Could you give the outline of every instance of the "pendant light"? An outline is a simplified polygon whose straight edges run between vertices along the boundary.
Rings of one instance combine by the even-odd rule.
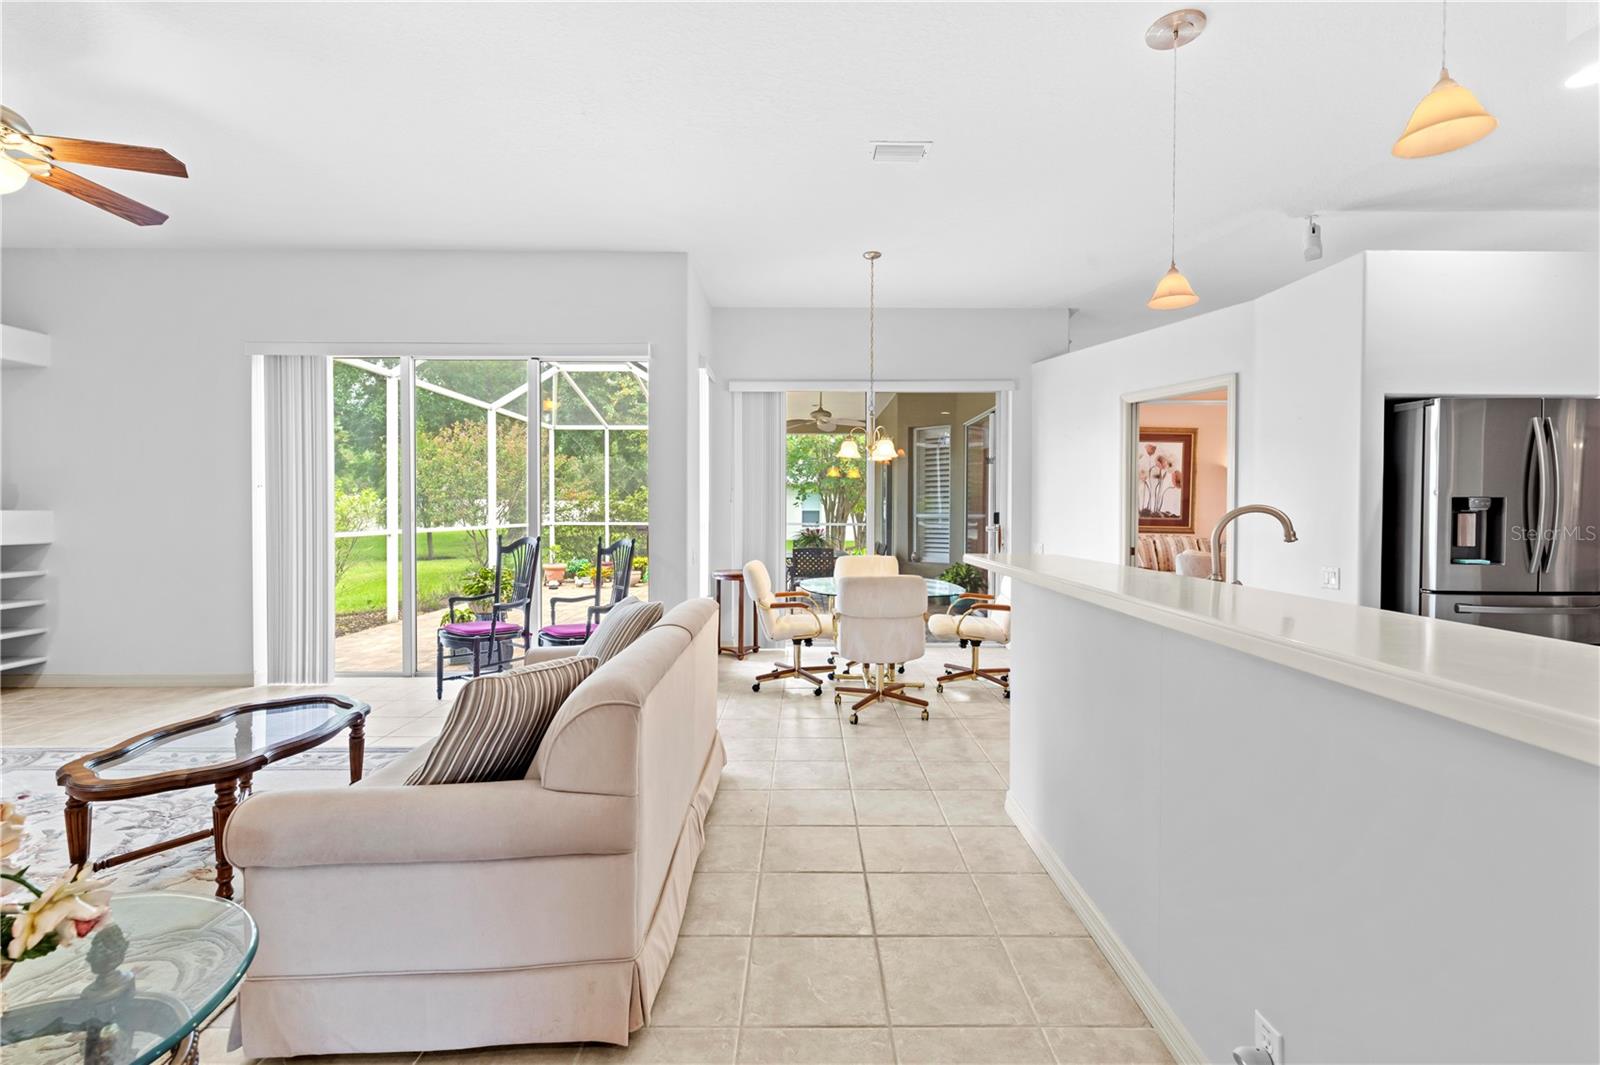
[[[1176,267],[1175,254],[1177,169],[1177,111],[1178,89],[1177,55],[1180,48],[1196,39],[1204,29],[1206,19],[1203,12],[1193,9],[1185,9],[1170,13],[1153,23],[1146,31],[1145,39],[1148,46],[1157,50],[1169,50],[1173,53],[1171,211],[1169,270],[1159,281],[1147,305],[1152,310],[1174,310],[1192,306],[1199,298],[1186,278]]]
[[[1419,158],[1442,154],[1465,147],[1485,137],[1497,127],[1497,120],[1490,115],[1472,92],[1450,78],[1446,60],[1447,26],[1447,6],[1441,1],[1441,67],[1439,80],[1414,110],[1402,134],[1392,147],[1392,155],[1401,158]]]
[[[900,454],[889,434],[876,424],[875,397],[875,265],[882,252],[869,250],[862,254],[869,264],[869,378],[866,411],[866,424],[860,445],[853,433],[843,440],[836,457],[847,459],[859,459],[863,456],[862,445],[866,445],[866,457],[875,462],[891,462]],[[845,475],[852,480],[860,476],[854,470],[848,470]]]

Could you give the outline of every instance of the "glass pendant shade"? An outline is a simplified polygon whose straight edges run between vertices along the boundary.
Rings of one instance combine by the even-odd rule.
[[[848,436],[841,444],[835,456],[842,459],[861,459],[861,452],[859,446],[854,436]]]
[[[1174,310],[1188,307],[1198,302],[1199,298],[1184,275],[1179,271],[1174,263],[1159,282],[1147,305],[1152,310]]]
[[[861,474],[858,468],[852,467],[845,472],[845,479],[861,479]]]
[[[877,437],[873,444],[870,453],[871,460],[877,462],[888,462],[894,460],[897,456],[895,445],[887,435]]]
[[[842,477],[843,473],[838,465],[831,465],[826,472],[826,477],[836,479]]]
[[[1450,78],[1448,70],[1442,68],[1439,81],[1415,108],[1404,131],[1392,148],[1393,155],[1400,158],[1418,158],[1438,155],[1470,145],[1486,136],[1497,127],[1497,120],[1489,114],[1472,92]]]
[[[10,157],[0,153],[0,195],[12,193],[19,190],[28,183],[29,175],[25,169]]]

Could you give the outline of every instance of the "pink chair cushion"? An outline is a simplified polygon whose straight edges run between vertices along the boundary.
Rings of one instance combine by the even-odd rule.
[[[592,630],[584,623],[566,623],[542,627],[539,631],[542,634],[558,638],[579,638],[586,637]]]
[[[481,620],[470,622],[456,622],[447,624],[443,627],[444,631],[452,635],[467,637],[478,636],[486,636],[490,634],[492,625],[496,633],[513,634],[519,633],[521,629],[519,625],[508,622],[493,623],[489,621]]]

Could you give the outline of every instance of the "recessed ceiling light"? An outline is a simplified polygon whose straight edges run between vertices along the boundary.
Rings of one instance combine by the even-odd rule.
[[[921,162],[927,154],[932,141],[872,141],[872,161],[877,162]]]

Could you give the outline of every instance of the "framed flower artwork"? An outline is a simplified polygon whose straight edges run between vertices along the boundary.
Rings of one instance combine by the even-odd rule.
[[[1139,519],[1139,532],[1193,533],[1194,529],[1193,492],[1194,447],[1197,430],[1193,428],[1141,428],[1138,435],[1135,490]]]

